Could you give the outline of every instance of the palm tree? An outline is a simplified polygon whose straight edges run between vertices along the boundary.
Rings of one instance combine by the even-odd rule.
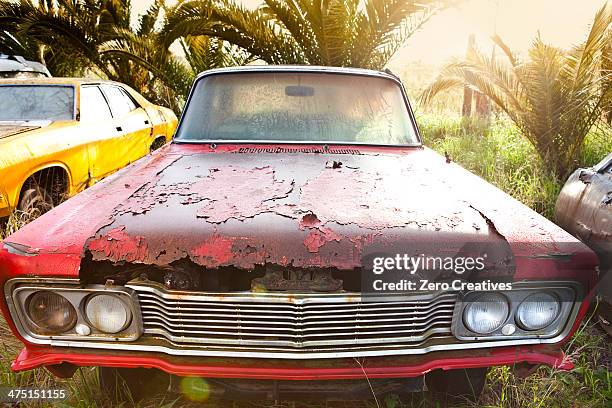
[[[447,6],[452,1],[417,0],[264,0],[265,4],[257,10],[249,10],[230,0],[196,0],[180,3],[168,17],[164,30],[169,40],[187,35],[204,35],[216,37],[238,46],[269,64],[305,64],[361,67],[381,70],[402,44],[440,9]]]
[[[83,74],[88,63],[80,54],[71,53],[64,45],[52,46],[39,41],[31,34],[29,28],[34,26],[39,17],[52,15],[56,13],[56,5],[51,1],[41,1],[35,4],[28,0],[23,0],[19,2],[0,1],[0,53],[18,55],[22,56],[29,60],[38,61],[46,65],[51,72],[59,76],[79,76]]]
[[[46,63],[53,75],[72,76],[95,75],[128,84],[152,101],[171,107],[178,112],[195,74],[190,62],[198,62],[200,68],[210,68],[243,62],[243,54],[236,52],[236,59],[224,54],[235,50],[218,40],[210,41],[192,36],[179,37],[170,41],[156,28],[163,25],[163,0],[156,0],[141,17],[135,29],[131,25],[131,9],[129,0],[48,0],[35,3],[31,0],[22,0],[18,3],[0,0],[0,51],[24,56]],[[169,50],[175,39],[184,45],[185,59],[179,58]]]
[[[194,77],[200,72],[213,68],[245,64],[251,59],[249,54],[216,38],[211,38],[201,35],[186,35],[169,39],[166,31],[157,32],[155,27],[164,21],[159,18],[162,9],[169,15],[173,10],[166,8],[162,0],[157,0],[141,18],[138,26],[135,31],[123,28],[116,30],[116,37],[103,43],[99,48],[100,55],[105,59],[129,63],[129,69],[141,73],[144,83],[137,87],[152,100],[156,100],[169,106],[178,112],[187,95]],[[182,49],[184,58],[177,57],[170,49],[176,40]]]
[[[612,74],[612,30],[611,30],[609,39],[607,45],[604,49],[602,56],[602,61],[601,68],[602,70],[601,75],[604,76]],[[604,119],[609,126],[612,126],[612,99],[610,99],[604,109]]]
[[[476,52],[472,60],[450,63],[443,68],[438,78],[421,93],[421,103],[426,104],[439,93],[450,88],[467,85],[486,95],[506,113],[533,145],[544,162],[550,164],[552,171],[559,177],[564,178],[574,166],[587,133],[601,118],[605,108],[612,102],[612,72],[601,69],[603,50],[611,42],[612,7],[604,6],[596,15],[586,41],[567,52],[545,44],[538,35],[529,51],[528,58],[523,61],[497,36],[492,39],[504,53],[509,63],[504,64]]]

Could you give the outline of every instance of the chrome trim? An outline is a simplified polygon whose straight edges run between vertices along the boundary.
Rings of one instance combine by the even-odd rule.
[[[137,342],[99,342],[77,341],[33,338],[25,333],[19,323],[15,322],[18,330],[25,340],[31,343],[56,347],[63,347],[99,350],[106,350],[150,352],[176,356],[244,358],[296,359],[301,360],[323,358],[343,358],[408,355],[420,355],[437,351],[468,350],[495,347],[503,347],[527,345],[550,344],[558,343],[567,337],[576,319],[580,307],[580,303],[577,298],[568,318],[567,323],[559,334],[551,338],[510,339],[472,342],[457,341],[453,336],[433,337],[440,341],[454,341],[456,343],[427,345],[419,344],[414,348],[402,348],[396,345],[386,345],[385,349],[370,350],[362,349],[352,351],[294,352],[278,351],[274,350],[253,352],[252,348],[239,347],[234,350],[228,350],[222,346],[199,348],[195,345],[186,346],[174,345],[166,339],[141,337]],[[34,283],[46,283],[79,285],[78,279],[38,279],[16,278],[6,282],[5,289],[8,306],[13,317],[15,312],[11,299],[9,287],[13,284],[21,282]],[[547,282],[520,282],[513,285],[520,288],[536,287],[544,288]],[[573,287],[582,290],[581,286],[574,282],[566,282]],[[149,343],[158,342],[166,343],[164,345],[148,344],[142,344],[146,339]],[[261,294],[246,293],[247,297],[261,296]],[[275,294],[267,294],[274,298]],[[555,282],[560,285],[564,282]]]
[[[201,72],[197,75],[194,81],[209,75],[230,73],[275,72],[293,72],[342,74],[346,74],[370,76],[392,79],[397,82],[398,78],[394,75],[381,71],[360,68],[346,67],[323,66],[311,65],[246,65],[242,66],[226,67],[212,69]]]
[[[351,293],[311,294],[255,293],[250,292],[209,294],[166,290],[162,285],[147,282],[127,283],[138,295],[145,334],[163,337],[173,343],[188,344],[192,343],[208,347],[223,345],[230,349],[236,346],[251,346],[254,353],[275,347],[288,352],[300,350],[304,353],[312,352],[314,348],[328,347],[337,349],[363,345],[384,347],[388,344],[402,343],[407,348],[424,341],[435,334],[450,335],[453,312],[458,295],[452,293],[422,294],[418,296],[402,296],[387,297],[387,302],[363,302],[359,294]]]

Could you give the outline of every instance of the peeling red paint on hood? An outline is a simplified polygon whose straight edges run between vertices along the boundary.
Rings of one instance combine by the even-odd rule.
[[[128,262],[134,262],[144,258],[147,252],[147,244],[145,239],[140,236],[131,236],[125,232],[125,225],[112,229],[105,234],[89,242],[89,249],[92,254],[95,254],[94,260],[113,259],[122,259]]]
[[[205,218],[208,222],[215,223],[224,222],[231,218],[242,220],[253,217],[258,214],[269,211],[273,208],[275,199],[286,198],[293,188],[293,182],[285,180],[276,180],[274,169],[268,166],[248,169],[232,166],[221,166],[210,170],[210,175],[194,183],[189,189],[190,193],[197,198],[202,198],[204,203],[198,210],[196,214],[198,218]]]
[[[329,228],[325,227],[321,227],[312,231],[311,231],[304,241],[304,245],[305,245],[309,252],[314,253],[318,252],[319,248],[329,242],[333,241],[340,242],[343,236],[337,234]]]
[[[222,237],[218,235],[214,235],[206,240],[200,245],[195,247],[191,252],[191,255],[200,263],[221,265],[230,261],[233,256],[232,247],[235,239]],[[205,262],[201,259],[207,260]]]
[[[205,267],[234,266],[247,269],[267,263],[305,267],[360,268],[363,254],[382,250],[401,253],[412,242],[442,242],[460,246],[467,241],[509,243],[513,251],[532,258],[540,256],[550,263],[554,256],[568,256],[568,247],[559,248],[558,242],[571,243],[570,255],[587,249],[558,227],[494,187],[429,150],[359,147],[361,154],[294,153],[240,153],[240,146],[223,146],[214,150],[208,145],[170,145],[154,155],[145,158],[55,209],[6,240],[41,252],[92,253],[93,259],[165,265],[186,257]],[[329,167],[330,162],[343,163]]]

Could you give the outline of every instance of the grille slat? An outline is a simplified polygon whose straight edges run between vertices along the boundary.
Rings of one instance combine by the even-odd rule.
[[[457,296],[452,293],[386,297],[387,301],[365,302],[359,294],[311,294],[289,295],[278,293],[244,293],[204,294],[192,292],[168,291],[158,285],[146,283],[127,285],[137,292],[140,304],[145,336],[166,340],[173,347],[185,348],[194,347],[213,350],[219,348],[230,351],[311,353],[316,352],[347,352],[363,350],[381,350],[400,347],[412,348],[421,347],[431,340],[450,337],[453,312]]]
[[[150,325],[158,324],[162,325],[170,331],[177,333],[198,334],[223,334],[229,336],[265,336],[304,337],[343,336],[360,334],[361,335],[391,333],[422,333],[422,325],[370,325],[366,326],[358,325],[350,328],[329,326],[312,328],[284,328],[280,329],[276,327],[257,327],[239,324],[232,329],[238,329],[238,332],[229,331],[228,333],[222,329],[229,329],[232,327],[210,324],[206,324],[206,329],[220,329],[220,331],[211,330],[201,331],[202,325],[193,325],[182,324],[178,326],[169,325],[161,319],[149,318],[148,321]],[[397,330],[388,330],[372,331],[369,329],[386,329],[396,327],[408,327],[410,326],[414,327]],[[320,334],[304,334],[296,335],[290,333],[305,333],[311,331],[325,331],[328,333]],[[448,319],[440,318],[439,322],[450,323]]]
[[[243,319],[251,323],[270,324],[270,320],[257,320],[257,317],[250,316],[240,312],[236,312],[225,314],[198,314],[198,318],[193,318],[185,317],[185,313],[174,312],[170,313],[160,308],[156,308],[142,307],[143,313],[159,316],[170,322],[201,322],[205,319],[208,323],[217,323],[229,321],[233,322],[237,319]],[[348,315],[323,316],[319,317],[278,316],[274,318],[275,324],[286,325],[293,325],[299,321],[300,325],[335,324],[354,324],[355,320],[355,315]],[[427,318],[437,312],[452,312],[454,305],[445,305],[432,308],[431,312],[415,313],[406,312],[401,314],[384,315],[387,316],[396,316],[393,318],[372,318],[377,315],[367,314],[359,314],[359,323],[388,322],[419,321]]]

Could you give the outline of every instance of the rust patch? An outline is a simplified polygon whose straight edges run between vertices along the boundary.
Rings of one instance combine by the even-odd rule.
[[[307,228],[319,228],[321,225],[321,221],[317,218],[318,217],[314,214],[308,213],[310,214],[305,214],[301,219],[299,224],[299,228],[300,230],[304,230]]]
[[[118,215],[126,214],[130,213],[134,215],[144,214],[152,209],[155,205],[165,203],[171,195],[176,194],[184,195],[188,194],[188,190],[191,183],[181,183],[170,185],[159,185],[159,176],[154,180],[144,185],[138,190],[127,200],[117,208],[116,213]]]
[[[129,262],[138,262],[147,257],[148,249],[146,240],[140,236],[131,236],[125,232],[125,226],[121,226],[110,230],[105,234],[90,241],[88,246],[89,250],[92,254],[94,260],[99,260],[112,259],[117,261],[122,260]]]
[[[281,204],[274,208],[274,213],[293,218],[301,218],[299,228],[317,228],[331,222],[343,225],[353,224],[365,228],[377,230],[393,227],[403,227],[411,224],[421,227],[428,227],[439,230],[445,227],[454,228],[463,222],[461,208],[439,201],[439,190],[422,191],[418,197],[410,196],[400,183],[408,185],[413,182],[420,183],[421,173],[412,175],[384,174],[363,171],[357,168],[343,167],[326,167],[323,171],[300,187],[299,204]],[[330,196],[334,204],[330,205]]]
[[[326,244],[328,242],[332,241],[341,242],[342,236],[336,233],[329,228],[325,227],[320,227],[310,232],[308,236],[305,238],[304,243],[309,252],[314,253],[318,252],[319,248]]]
[[[360,236],[349,239],[353,245],[353,254],[352,252],[353,264],[356,266],[361,266],[361,259],[363,248],[373,243],[376,236],[381,235],[380,233],[372,233]]]

